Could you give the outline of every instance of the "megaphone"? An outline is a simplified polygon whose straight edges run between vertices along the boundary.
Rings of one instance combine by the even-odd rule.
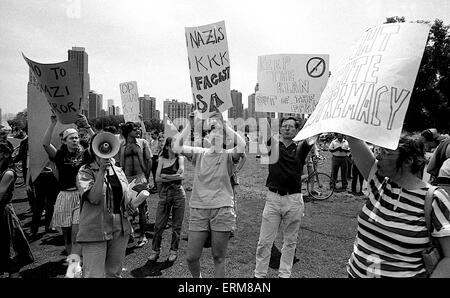
[[[94,154],[101,158],[108,159],[115,156],[119,151],[120,147],[120,143],[118,137],[111,133],[107,132],[103,132],[94,136],[91,144]]]

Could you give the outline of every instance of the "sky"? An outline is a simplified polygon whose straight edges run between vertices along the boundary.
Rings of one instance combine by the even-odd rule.
[[[450,24],[450,0],[274,0],[270,1],[264,0],[142,0],[110,1],[102,0],[0,0],[0,89],[2,93],[0,104],[3,113],[17,113],[26,108],[27,96],[28,68],[21,55],[22,51],[29,59],[42,63],[55,63],[67,60],[67,51],[74,46],[85,48],[89,58],[90,85],[92,90],[103,95],[103,104],[106,108],[107,99],[114,99],[116,105],[120,105],[119,83],[137,80],[139,96],[146,94],[157,98],[156,108],[162,112],[164,99],[176,99],[192,103],[184,28],[204,25],[224,20],[228,39],[231,88],[242,92],[243,104],[247,108],[247,96],[254,92],[257,75],[257,57],[261,55],[286,53],[291,54],[330,54],[330,71],[333,67],[365,30],[383,23],[389,16],[404,16],[407,21],[442,19],[446,25]]]

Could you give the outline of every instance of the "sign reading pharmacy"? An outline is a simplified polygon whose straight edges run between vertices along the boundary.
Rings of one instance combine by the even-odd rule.
[[[256,93],[255,102],[255,110],[262,112],[278,112],[287,113],[310,114],[312,113],[327,83],[329,74],[329,55],[291,54],[277,54],[273,55],[258,56],[258,65],[257,80],[259,85],[259,89]]]

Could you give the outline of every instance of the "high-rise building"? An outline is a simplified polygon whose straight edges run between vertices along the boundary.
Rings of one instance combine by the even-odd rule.
[[[139,101],[140,113],[142,114],[143,118],[144,121],[148,121],[152,119],[156,118],[156,99],[155,97],[151,97],[147,94],[143,94],[145,95],[143,97],[139,97]]]
[[[242,93],[238,91],[233,89],[232,91],[231,89],[231,97],[233,105],[228,111],[228,118],[235,119],[244,117],[244,110],[242,102]]]
[[[98,94],[94,91],[92,89],[89,93],[89,99],[88,112],[89,110],[88,118],[91,119],[101,116],[101,112],[103,105],[103,96],[102,94]]]
[[[175,99],[169,100],[168,99],[164,101],[164,108],[163,113],[168,116],[171,120],[178,119],[188,119],[190,113],[192,112],[193,108],[193,104],[185,102],[179,102]]]
[[[252,118],[258,119],[261,118],[266,118],[270,119],[271,118],[275,118],[275,112],[256,112],[255,109],[255,93],[259,90],[259,86],[257,83],[255,87],[255,92],[248,96],[248,107],[247,118],[245,119]]]
[[[115,115],[121,115],[121,111],[120,106],[116,106],[115,111]]]
[[[90,82],[88,70],[88,55],[85,51],[85,48],[81,47],[72,47],[72,49],[68,51],[68,60],[76,60],[77,69],[81,82],[82,92],[81,113],[87,116],[89,115],[89,98]]]
[[[160,120],[161,120],[161,118],[160,111],[158,110],[154,111],[156,112],[155,115],[155,119]]]
[[[115,112],[114,100],[112,99],[107,99],[107,109],[106,111],[107,115],[113,115],[117,114]]]

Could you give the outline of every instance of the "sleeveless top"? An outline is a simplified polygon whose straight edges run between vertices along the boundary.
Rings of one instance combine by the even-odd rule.
[[[161,169],[161,174],[165,174],[170,175],[176,174],[179,168],[179,157],[177,157],[175,161],[171,166],[164,168]],[[173,180],[175,181],[168,182],[164,182],[161,184],[165,185],[180,184],[181,184],[181,180]]]
[[[7,168],[0,176],[0,182],[3,178],[4,174],[8,171],[12,171],[14,176],[13,180],[10,184],[6,192],[4,193],[2,198],[0,198],[0,207],[3,207],[11,202],[13,195],[15,184],[16,178],[17,180],[17,175],[15,171],[12,169]]]

